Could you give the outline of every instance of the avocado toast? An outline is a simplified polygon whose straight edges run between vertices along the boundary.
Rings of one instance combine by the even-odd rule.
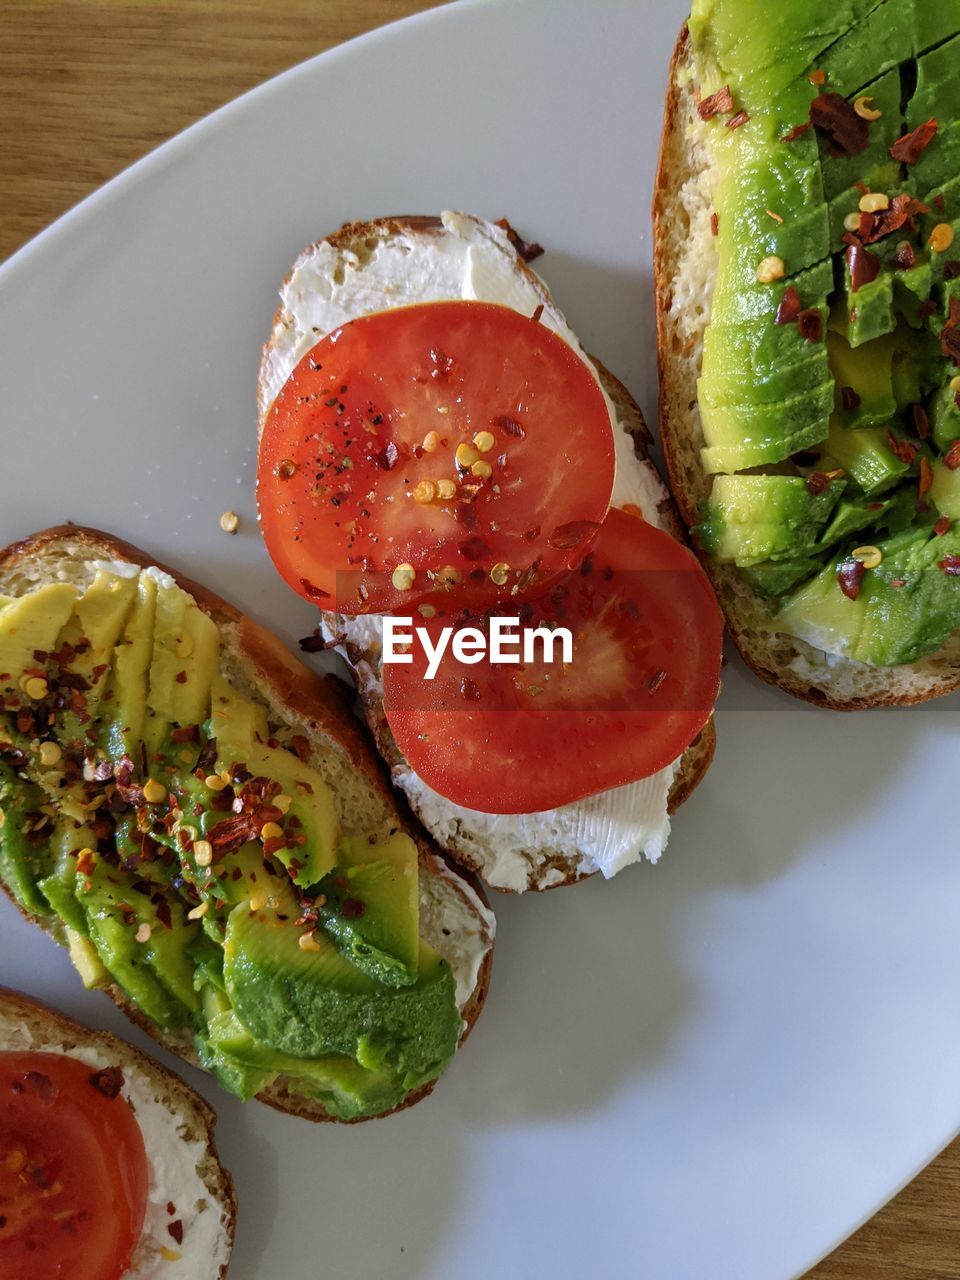
[[[895,0],[782,7],[763,0],[697,0],[672,61],[654,213],[662,436],[675,496],[700,548],[740,652],[760,676],[805,699],[842,709],[922,701],[960,688],[960,429],[957,329],[960,320],[957,158],[959,4]]]
[[[128,1015],[170,1050],[213,1071],[225,1088],[310,1119],[356,1120],[385,1113],[423,1098],[479,1015],[489,978],[495,921],[480,898],[401,818],[379,766],[334,681],[320,678],[290,656],[272,635],[198,584],[174,577],[139,550],[95,530],[64,526],[34,536],[0,552],[0,682],[4,698],[0,752],[0,881],[21,912],[66,946],[87,986],[103,986]]]

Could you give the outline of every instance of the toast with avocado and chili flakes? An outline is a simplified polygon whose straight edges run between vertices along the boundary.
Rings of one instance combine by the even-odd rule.
[[[214,1135],[216,1113],[191,1087],[148,1055],[107,1032],[91,1029],[38,1001],[14,991],[0,987],[0,1085],[9,1087],[11,1097],[0,1088],[0,1110],[23,1146],[4,1144],[8,1171],[28,1156],[38,1176],[24,1179],[4,1205],[5,1218],[0,1223],[0,1245],[12,1275],[72,1274],[71,1265],[85,1268],[84,1233],[97,1237],[93,1247],[102,1266],[107,1216],[113,1233],[113,1259],[129,1280],[161,1273],[169,1278],[202,1276],[223,1279],[227,1274],[236,1231],[237,1205],[233,1179],[220,1161]],[[121,1218],[111,1185],[102,1181],[110,1158],[119,1152],[125,1172],[135,1174],[138,1162],[136,1129],[142,1141],[144,1172],[141,1192],[133,1175],[124,1188],[130,1213],[126,1239],[116,1230]],[[101,1163],[89,1160],[89,1146],[98,1136],[107,1147]],[[78,1167],[87,1203],[80,1204],[74,1174]],[[64,1252],[58,1247],[64,1222],[72,1225]],[[61,1177],[53,1177],[44,1157],[56,1162]],[[33,1264],[25,1272],[16,1268],[29,1258]]]
[[[499,303],[537,318],[564,337],[594,369],[609,404],[615,439],[617,476],[612,505],[629,505],[653,524],[683,541],[682,524],[650,456],[652,440],[636,402],[608,370],[582,353],[547,287],[525,260],[541,250],[522,241],[508,224],[492,224],[465,214],[447,212],[441,217],[386,218],[349,224],[302,252],[281,288],[281,301],[261,362],[257,392],[261,433],[273,404],[296,365],[324,334],[359,316],[411,303],[468,299]],[[652,777],[545,812],[503,815],[479,812],[454,804],[423,783],[400,752],[384,712],[381,619],[375,615],[350,616],[326,611],[318,636],[304,641],[307,648],[334,646],[352,669],[372,733],[396,783],[433,838],[453,858],[495,888],[512,891],[539,890],[571,884],[599,871],[610,876],[630,862],[660,856],[669,828],[669,818],[700,782],[713,756],[715,737],[712,718],[676,762]]]
[[[653,217],[660,376],[660,425],[673,494],[703,558],[741,655],[759,677],[802,699],[841,710],[921,702],[960,689],[960,415],[957,398],[960,320],[960,188],[956,177],[960,103],[951,69],[960,53],[960,7],[890,3],[854,10],[822,1],[789,9],[766,0],[750,6],[750,23],[739,0],[697,0],[671,61]]]
[[[22,913],[67,948],[87,987],[102,987],[130,1017],[173,1053],[211,1070],[228,1090],[312,1120],[360,1120],[407,1106],[426,1096],[479,1015],[489,982],[495,923],[481,896],[399,812],[378,761],[332,677],[321,678],[294,659],[272,635],[207,589],[157,565],[146,553],[96,530],[64,526],[32,536],[0,552],[0,810],[0,882]]]

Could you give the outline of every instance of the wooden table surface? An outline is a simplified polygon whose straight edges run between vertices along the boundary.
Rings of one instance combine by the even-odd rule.
[[[357,34],[433,5],[427,0],[105,0],[0,0],[0,261],[35,233],[135,159],[196,119],[285,68]],[[807,1276],[807,1280],[960,1280],[960,1138],[887,1207]],[[711,1280],[707,1277],[677,1277],[681,1280]]]

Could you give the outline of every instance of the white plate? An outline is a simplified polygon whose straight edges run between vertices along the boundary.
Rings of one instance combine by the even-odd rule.
[[[960,866],[956,837],[957,698],[923,709],[843,717],[803,707],[755,683],[734,661],[721,702],[718,758],[698,794],[681,810],[664,863],[541,898],[497,899],[501,931],[489,1005],[470,1043],[429,1102],[396,1118],[359,1127],[313,1126],[222,1096],[207,1077],[186,1072],[220,1109],[220,1149],[237,1176],[241,1202],[235,1280],[321,1274],[327,1279],[641,1275],[647,1280],[784,1280],[809,1266],[922,1166],[952,1136],[960,1118]],[[648,215],[668,54],[684,14],[682,1],[487,0],[438,10],[330,52],[255,91],[151,155],[51,228],[0,270],[0,420],[4,450],[0,540],[70,518],[107,527],[215,587],[292,640],[310,630],[312,613],[272,573],[253,524],[254,386],[258,350],[274,310],[275,287],[300,247],[349,218],[452,207],[510,219],[550,248],[539,264],[584,342],[633,387],[653,421],[656,394]],[[144,1043],[102,996],[83,992],[65,956],[4,904],[0,910],[0,979]],[[229,539],[216,525],[226,507],[242,514],[241,534]]]

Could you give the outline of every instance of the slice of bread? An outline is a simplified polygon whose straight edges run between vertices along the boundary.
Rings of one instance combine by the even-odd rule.
[[[408,832],[419,847],[422,934],[425,941],[449,963],[456,979],[458,1002],[464,1025],[461,1045],[479,1016],[488,989],[496,924],[479,887],[453,868],[398,807],[381,764],[350,709],[344,687],[333,677],[320,677],[291,655],[275,636],[202,585],[181,576],[137,548],[98,530],[67,525],[48,529],[0,551],[0,593],[17,596],[54,579],[85,584],[91,576],[90,562],[108,560],[146,567],[155,565],[173,578],[220,627],[221,668],[242,695],[265,706],[270,720],[304,736],[310,744],[309,763],[324,777],[333,791],[343,828],[355,834],[380,835],[398,829]],[[127,1015],[167,1049],[194,1065],[198,1064],[190,1034],[174,1035],[161,1030],[115,985],[106,990]],[[282,1077],[257,1097],[275,1108],[315,1121],[332,1120],[320,1103],[289,1091]],[[40,918],[24,914],[65,946],[65,932],[56,918]],[[435,1082],[429,1082],[407,1095],[400,1107],[407,1107],[429,1094]]]
[[[236,1228],[237,1205],[233,1179],[220,1163],[214,1138],[215,1112],[192,1088],[153,1058],[107,1032],[92,1030],[51,1008],[15,991],[0,987],[0,1052],[58,1053],[82,1059],[95,1071],[117,1067],[124,1077],[121,1091],[141,1123],[149,1168],[148,1208],[141,1240],[126,1276],[153,1276],[159,1266],[174,1280],[180,1275],[198,1275],[198,1265],[214,1280],[227,1274]],[[161,1177],[180,1169],[181,1186],[161,1186]],[[177,1221],[180,1225],[180,1240],[166,1228]],[[195,1177],[195,1186],[183,1185],[184,1172]],[[159,1253],[162,1247],[168,1250],[168,1258]],[[181,1147],[173,1159],[172,1146]],[[188,1202],[192,1194],[200,1203]]]
[[[455,213],[441,218],[424,216],[391,217],[349,224],[303,251],[280,290],[284,299],[275,316],[270,337],[264,349],[257,381],[260,431],[275,397],[298,360],[332,325],[303,328],[285,300],[295,273],[302,273],[323,303],[348,273],[371,271],[378,283],[383,269],[377,262],[377,254],[393,255],[396,261],[444,240],[448,226],[464,229],[488,266],[500,270],[502,285],[509,293],[512,281],[523,288],[523,298],[543,305],[543,322],[564,331],[566,323],[544,282],[532,271],[505,234],[478,219]],[[497,889],[537,890],[568,885],[592,875],[598,869],[585,848],[560,847],[547,831],[540,836],[541,843],[516,852],[525,865],[512,864],[509,884],[498,867],[500,830],[431,793],[429,810],[411,792],[408,799],[433,836],[452,857]],[[628,436],[626,450],[618,449],[618,468],[630,472],[628,483],[642,503],[645,517],[683,540],[683,525],[650,456],[652,438],[639,408],[624,386],[594,359],[600,381],[613,406],[619,430]],[[354,673],[368,722],[380,750],[396,778],[408,770],[383,714],[379,627],[332,613],[322,614],[323,636],[343,655]],[[697,786],[712,759],[716,736],[712,718],[678,763],[669,784],[669,813],[673,813]],[[434,275],[424,296],[398,282],[381,290],[385,306],[461,295],[443,292]],[[299,298],[307,312],[311,301]],[[335,323],[351,318],[344,313]]]
[[[707,139],[709,126],[700,120],[694,98],[694,68],[690,38],[684,26],[671,60],[653,212],[655,273],[660,379],[660,433],[674,497],[688,527],[700,521],[699,504],[709,496],[711,480],[701,468],[700,451],[704,444],[697,399],[704,330],[709,322],[717,254],[710,224],[716,172]],[[718,564],[706,556],[702,559],[722,605],[731,634],[745,661],[760,678],[800,698],[840,710],[919,703],[960,689],[960,633],[954,635],[937,653],[909,665],[879,668],[824,653],[802,640],[777,631],[771,620],[771,611],[734,566]]]

